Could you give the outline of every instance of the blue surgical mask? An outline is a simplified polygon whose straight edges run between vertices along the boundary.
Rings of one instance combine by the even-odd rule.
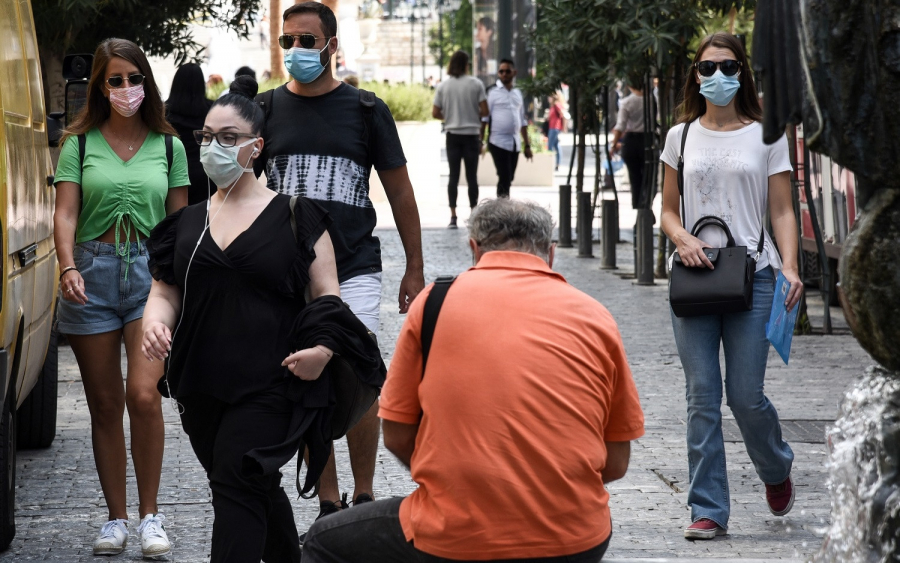
[[[719,70],[709,77],[700,76],[700,93],[711,103],[717,106],[726,106],[731,102],[740,87],[740,83],[738,78],[739,73],[732,76],[726,76]]]
[[[231,188],[244,173],[253,171],[252,167],[247,169],[238,162],[238,154],[241,148],[253,143],[259,138],[253,138],[241,144],[230,147],[222,147],[215,139],[208,145],[200,147],[200,161],[208,177],[219,187],[225,189]],[[253,155],[248,160],[248,166]]]
[[[330,39],[322,50],[308,49],[297,47],[292,48],[284,53],[284,60],[286,68],[289,74],[300,83],[307,84],[312,82],[318,78],[326,67],[321,63],[320,56],[323,51],[329,47]]]

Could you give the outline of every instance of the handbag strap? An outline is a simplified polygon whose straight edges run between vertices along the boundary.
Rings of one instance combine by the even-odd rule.
[[[432,343],[437,320],[443,303],[452,283],[456,280],[456,276],[439,276],[435,281],[424,306],[421,334],[422,354],[422,373],[424,378],[425,370],[430,350]]]
[[[681,142],[681,148],[677,165],[677,181],[681,204],[682,227],[686,228],[686,217],[684,195],[684,154],[688,132],[691,122],[685,122]],[[735,246],[735,242],[729,228],[720,218],[712,216],[705,216],[698,220],[695,224],[691,232],[692,236],[696,236],[703,227],[713,224],[717,224],[723,228],[728,236],[729,246]],[[755,260],[758,262],[764,248],[765,236],[765,230],[764,221],[761,220],[761,233],[759,239]],[[711,219],[718,219],[718,223],[709,220]]]

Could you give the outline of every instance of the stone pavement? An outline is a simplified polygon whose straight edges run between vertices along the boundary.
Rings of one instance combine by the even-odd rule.
[[[785,518],[772,517],[765,507],[763,490],[731,421],[726,419],[727,452],[733,511],[728,535],[709,542],[684,541],[681,533],[689,518],[686,497],[687,466],[684,442],[684,381],[671,330],[664,281],[653,287],[639,287],[620,277],[621,271],[600,271],[598,259],[578,259],[574,249],[559,249],[555,266],[571,283],[606,304],[619,323],[646,416],[647,434],[635,442],[628,476],[610,485],[614,533],[606,561],[722,559],[748,561],[803,560],[817,550],[830,510],[826,487],[826,450],[822,430],[834,416],[843,389],[871,362],[850,335],[796,337],[790,367],[785,367],[774,351],[770,354],[767,392],[782,416],[786,435],[796,454],[794,474],[798,496],[793,512]],[[59,426],[56,440],[49,450],[21,451],[18,456],[17,537],[0,562],[41,560],[71,563],[94,560],[89,545],[106,516],[91,453],[89,419],[78,371],[69,348],[60,350]],[[172,410],[165,404],[166,451],[159,499],[175,549],[169,561],[196,562],[207,560],[212,516],[206,479]],[[385,357],[388,361],[403,319],[397,314],[396,293],[404,262],[402,248],[394,229],[380,229],[385,267],[381,336]],[[463,271],[472,263],[464,230],[429,229],[424,232],[426,279]],[[377,497],[408,494],[414,487],[405,469],[383,448],[379,453],[375,488]],[[295,501],[295,517],[301,531],[310,525],[317,512],[315,501]],[[341,481],[345,489],[352,488],[344,441],[337,443]],[[137,506],[133,470],[129,470],[129,505],[136,526]],[[623,272],[629,269],[631,245],[620,244],[618,260]],[[139,546],[132,544],[117,560],[139,560]],[[292,464],[284,469],[286,487],[291,491],[296,468]]]

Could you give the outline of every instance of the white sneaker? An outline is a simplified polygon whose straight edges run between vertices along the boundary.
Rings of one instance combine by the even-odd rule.
[[[160,514],[148,514],[143,519],[138,527],[137,532],[140,538],[142,554],[144,558],[155,559],[168,554],[171,552],[171,546],[163,525],[164,516]]]
[[[93,544],[93,555],[116,555],[122,553],[126,546],[129,533],[127,527],[128,519],[117,519],[109,521],[103,525],[99,535]]]

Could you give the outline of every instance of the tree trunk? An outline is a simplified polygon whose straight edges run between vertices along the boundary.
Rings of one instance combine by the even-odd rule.
[[[62,74],[62,68],[63,54],[39,47],[39,51],[45,107],[46,113],[65,111],[65,81]]]
[[[282,21],[280,0],[269,0],[269,27],[270,49],[270,75],[271,79],[283,80],[285,76],[284,70],[283,51],[278,43],[278,38],[282,32]]]

